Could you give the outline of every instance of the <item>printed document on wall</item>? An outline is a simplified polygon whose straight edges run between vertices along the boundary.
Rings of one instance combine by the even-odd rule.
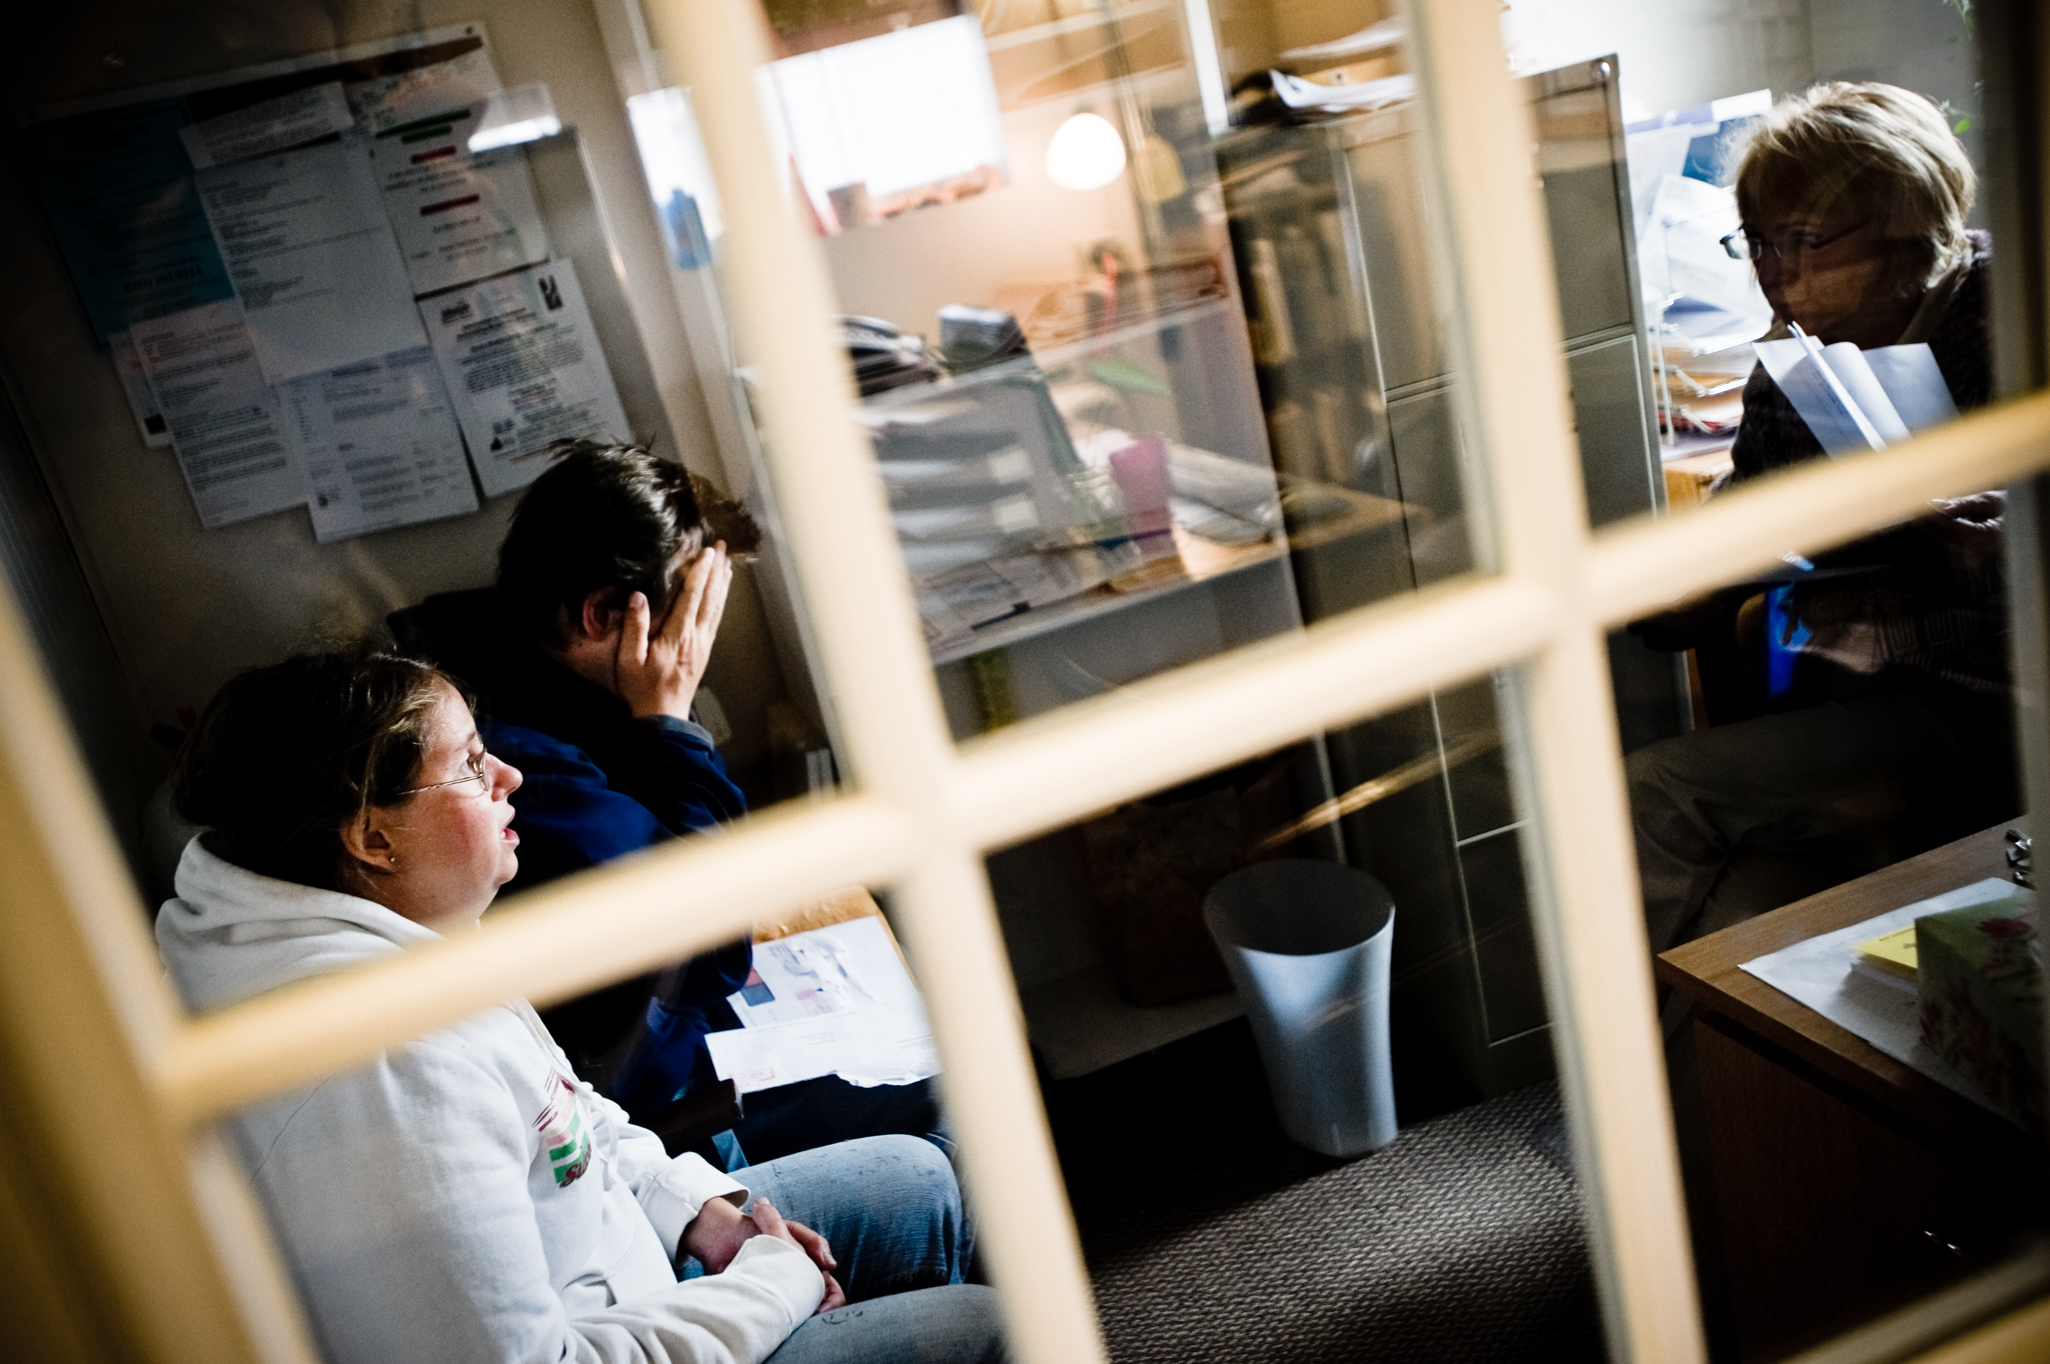
[[[239,307],[230,300],[135,324],[130,334],[172,437],[173,446],[203,526],[210,529],[305,503],[305,481],[280,428],[275,394],[265,381]]]
[[[137,320],[163,316],[233,296],[230,281],[209,227],[178,130],[188,122],[183,100],[165,99],[73,117],[28,123],[21,132],[24,163],[97,338],[102,343]]]
[[[344,92],[355,118],[374,136],[403,124],[416,123],[450,110],[461,110],[478,105],[503,87],[487,47],[480,44],[447,60],[425,64],[396,73],[348,83]]]
[[[429,293],[547,259],[550,249],[523,146],[472,154],[467,146],[485,107],[481,104],[436,112],[416,121],[397,124],[373,137],[370,147],[379,185],[415,294]]]
[[[166,447],[172,443],[168,424],[162,415],[130,333],[124,329],[109,337],[110,355],[145,446]]]
[[[290,381],[279,389],[287,430],[305,473],[309,509],[318,541],[325,542],[475,511],[478,505],[454,415],[431,351],[423,346],[358,365]]]
[[[196,178],[266,376],[272,383],[352,365],[424,344],[411,291],[363,145],[351,136],[334,143],[201,171]]]
[[[493,497],[528,485],[544,470],[541,452],[558,438],[628,439],[626,420],[572,265],[559,259],[422,301],[419,306],[485,494]]]
[[[179,134],[195,169],[202,169],[284,150],[352,129],[354,121],[339,81],[330,81],[252,104],[181,128]]]

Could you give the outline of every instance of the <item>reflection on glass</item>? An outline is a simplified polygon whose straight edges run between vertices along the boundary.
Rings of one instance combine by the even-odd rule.
[[[1676,1108],[1716,1340],[1745,1357],[1774,1357],[1816,1343],[2009,1254],[2044,1211],[2033,1180],[2016,1189],[1979,1172],[2038,1164],[2042,1126],[2041,970],[2032,893],[2015,883],[2004,824],[2019,812],[2004,555],[2005,493],[1989,491],[1940,503],[1927,515],[1731,586],[1632,628],[1654,646],[1686,651],[1696,690],[1696,730],[1633,752],[1627,764],[1647,927],[1660,964]],[[1667,176],[1657,203],[1721,199],[1721,212],[1666,226],[1700,268],[1667,316],[1664,390],[1685,465],[1719,458],[1737,484],[1820,458],[1883,448],[1990,400],[1991,239],[1973,225],[1978,175],[1947,113],[1909,89],[1868,82],[1822,84],[1705,131],[1713,165],[1682,195]],[[1772,316],[1755,344],[1730,346],[1729,318],[1743,313],[1728,268],[1749,269]],[[1797,1221],[1814,1229],[1786,1239],[1764,1231]],[[1874,1177],[1902,1195],[1872,1200]],[[1720,288],[1722,312],[1699,301]]]
[[[1653,625],[1699,647],[1713,727],[1640,754],[1632,768],[1648,919],[1660,950],[1836,882],[1973,831],[2016,812],[2001,549],[2003,496],[1990,492],[1952,502],[1918,521],[1810,559],[1794,555],[1772,581],[1736,586]],[[1819,457],[1846,432],[1908,434],[1899,407],[1918,415],[1980,406],[1989,395],[1987,235],[1966,229],[1976,175],[1940,113],[1924,99],[1893,86],[1846,84],[1781,101],[1751,134],[1735,177],[1743,226],[1728,240],[1753,262],[1776,321],[1744,390],[1743,417],[1732,452],[1737,482]],[[1764,856],[1784,862],[1755,882],[1748,865]]]
[[[825,184],[854,170],[802,172],[843,309],[842,334],[953,733],[967,739],[1247,643],[1489,567],[1492,515],[1462,424],[1461,349],[1399,21],[1278,41],[1282,17],[1228,4],[1190,7],[1188,37],[1225,71],[1231,89],[1201,92],[1176,9],[988,5],[979,47],[930,79],[936,91],[987,71],[1001,130],[1002,185],[886,219]],[[1208,1202],[1188,1189],[1242,1147],[1275,1173],[1233,1176],[1236,1201],[1352,1228],[1316,1202],[1319,1187],[1356,1209],[1398,1184],[1404,1142],[1467,1142],[1499,1119],[1523,1185],[1544,1191],[1531,1227],[1578,1218],[1524,868],[1530,829],[1512,798],[1502,738],[1505,679],[1481,678],[1273,756],[1138,800],[989,858],[1006,943],[1091,1256],[1124,1256],[1097,1287],[1113,1342],[1148,1334],[1135,1302],[1182,1241],[1230,1243],[1232,1197]],[[1533,114],[1586,506],[1596,528],[1701,498],[1701,461],[1784,463],[1792,450],[1759,400],[1779,353],[1752,344],[1779,321],[1863,352],[1869,380],[1787,332],[1788,358],[1832,396],[1915,376],[1880,353],[1925,339],[1942,379],[1954,377],[1944,310],[1970,298],[1970,252],[1910,267],[1913,301],[1869,266],[1896,261],[1902,193],[1807,168],[1750,186],[1740,173],[1796,63],[1707,60],[1695,30],[1532,36],[1532,6],[1511,6],[1512,54]],[[1720,620],[1655,622],[1608,641],[1619,734],[1638,777],[1778,719],[1803,734],[1732,762],[1747,775],[1787,774],[1786,818],[1808,817],[1818,719],[1898,762],[1859,790],[1862,826],[1820,839],[1816,863],[1774,854],[1701,892],[1763,909],[2012,813],[2003,674],[1981,668],[2002,637],[1998,508],[1976,501],[1719,601]],[[1261,975],[1230,972],[1203,920],[1217,887],[1293,855],[1376,878],[1396,906],[1386,959],[1391,1078],[1404,1135],[1376,1160],[1333,1172],[1283,1135],[1284,1071],[1315,1048],[1254,1040]],[[1800,1279],[1779,1261],[1703,1242],[1703,1264],[1742,1288],[1708,1300],[1715,1337],[1787,1341],[1857,1294],[1820,1295],[1773,1326],[1747,1293]],[[1574,1303],[1572,1338],[1599,1352],[1580,1241],[1565,1231],[1532,1279]],[[784,23],[785,49],[822,57],[879,37]],[[1894,440],[1936,407],[1903,388],[1866,425]],[[1139,1234],[1091,1218],[1098,1187],[1152,1219]],[[847,165],[902,129],[834,130]],[[1462,1240],[1487,1247],[1517,1219],[1500,1199]],[[1413,1325],[1389,1314],[1358,1337],[1397,1350]],[[1787,1189],[1766,1179],[1735,1196],[1762,1210]],[[1349,1075],[1316,1096],[1340,1104],[1365,1090]],[[1699,1112],[1681,1114],[1690,1153],[1706,1149]],[[1941,148],[1945,119],[1919,115],[1922,141]],[[1898,632],[1849,603],[1884,599]],[[1913,707],[1916,730],[1870,705]],[[1960,410],[1985,398],[1944,383]]]

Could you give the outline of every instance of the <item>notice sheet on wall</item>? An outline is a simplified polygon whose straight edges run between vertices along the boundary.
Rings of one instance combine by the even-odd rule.
[[[347,83],[345,94],[356,120],[371,134],[381,134],[403,124],[415,123],[443,112],[478,105],[502,87],[488,48],[480,42],[459,45],[443,59]]]
[[[526,486],[544,470],[539,454],[555,439],[585,437],[628,439],[626,420],[572,265],[559,259],[421,301],[419,306],[485,494],[491,497]]]
[[[512,147],[472,155],[467,146],[486,105],[481,104],[438,111],[416,121],[396,124],[371,138],[371,154],[388,215],[416,294],[429,293],[547,259],[550,250],[524,148]]]
[[[187,125],[179,132],[194,168],[201,169],[296,147],[351,128],[354,120],[338,79],[291,92]]]
[[[166,447],[172,444],[169,427],[161,412],[129,331],[115,332],[109,339],[110,354],[135,421],[147,447]]]
[[[172,437],[172,443],[203,526],[210,529],[305,503],[305,481],[280,428],[275,397],[258,364],[254,345],[237,304],[229,300],[138,323],[130,334]]]
[[[267,378],[273,383],[371,360],[424,344],[411,291],[363,145],[352,137],[333,143],[200,171],[197,182]]]
[[[358,365],[290,381],[278,389],[288,434],[305,473],[309,509],[318,541],[325,542],[475,511],[478,503],[453,412],[432,353],[423,346]]]
[[[188,119],[183,100],[168,99],[25,125],[22,131],[24,161],[99,343],[140,319],[157,317],[233,296],[231,283],[209,228],[178,131]]]

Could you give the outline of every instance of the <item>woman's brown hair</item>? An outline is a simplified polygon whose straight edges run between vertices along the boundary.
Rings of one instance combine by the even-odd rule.
[[[216,693],[181,752],[172,790],[181,817],[205,828],[205,845],[222,858],[255,873],[331,890],[342,851],[340,831],[371,807],[401,803],[418,778],[434,707],[454,683],[428,664],[393,654],[357,649],[298,656],[235,676]]]

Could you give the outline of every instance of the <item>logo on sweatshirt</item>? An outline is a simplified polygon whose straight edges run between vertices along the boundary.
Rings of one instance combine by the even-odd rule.
[[[574,1087],[559,1074],[552,1074],[553,1085],[548,1101],[534,1121],[558,1187],[567,1187],[585,1173],[591,1158],[591,1139]]]

